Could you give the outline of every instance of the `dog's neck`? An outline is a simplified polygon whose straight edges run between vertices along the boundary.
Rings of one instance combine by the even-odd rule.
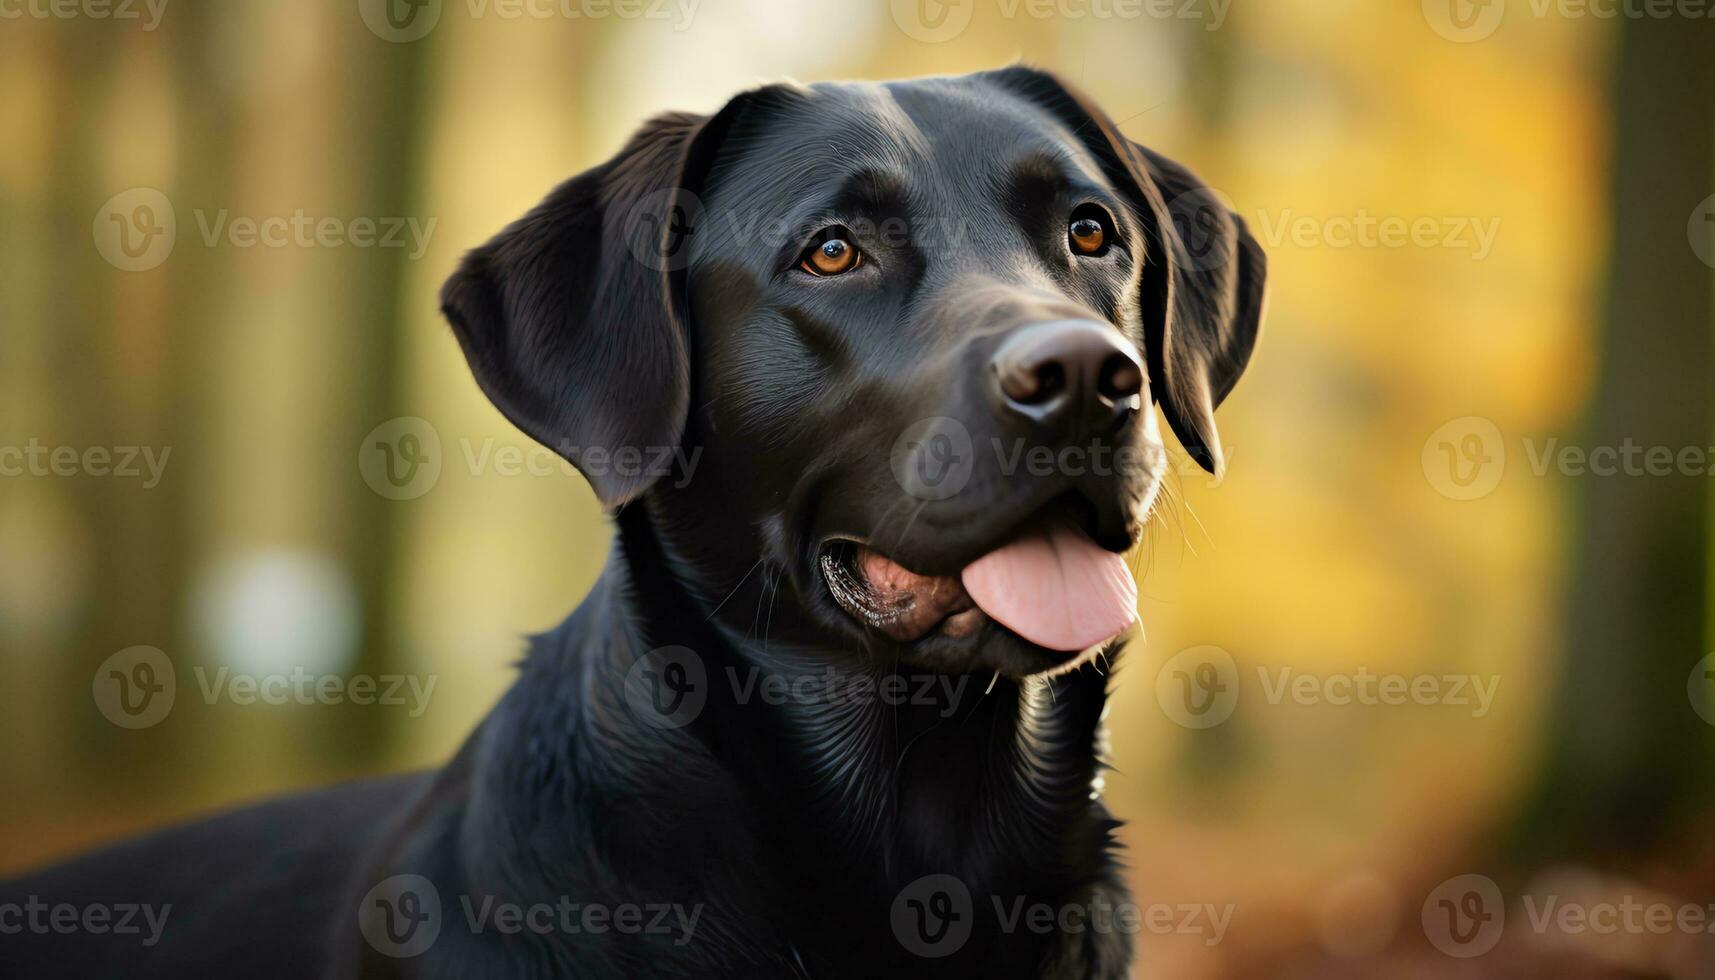
[[[954,874],[977,894],[1052,901],[1106,879],[1113,824],[1093,792],[1101,765],[1097,751],[1107,677],[1092,666],[1053,680],[941,675],[872,661],[863,652],[768,642],[762,620],[748,637],[683,588],[650,520],[624,513],[608,565],[592,594],[564,625],[535,639],[519,681],[480,737],[489,758],[482,792],[508,820],[566,828],[564,835],[526,836],[532,854],[505,856],[499,867],[566,868],[581,878],[593,867],[638,894],[676,896],[690,868],[745,868],[748,881],[719,899],[734,917],[778,924],[803,900],[836,891],[886,905],[902,886],[928,874]],[[676,680],[701,706],[663,717],[649,699],[671,659],[695,666]],[[736,589],[726,602],[756,604],[779,584],[759,569],[753,587]],[[567,800],[609,819],[577,827]],[[653,660],[650,653],[670,646],[691,651]],[[664,848],[683,860],[662,861]]]

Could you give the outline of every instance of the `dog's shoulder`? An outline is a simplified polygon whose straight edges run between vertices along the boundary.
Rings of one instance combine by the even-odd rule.
[[[218,973],[218,963],[256,963],[262,975],[303,976],[319,973],[330,901],[386,829],[380,815],[395,812],[426,791],[434,774],[423,773],[352,782],[270,801],[157,831],[0,884],[0,903],[16,904],[34,919],[0,945],[0,976],[185,976]]]

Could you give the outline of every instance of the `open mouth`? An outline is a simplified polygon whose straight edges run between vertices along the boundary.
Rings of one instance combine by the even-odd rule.
[[[830,542],[821,553],[822,572],[834,599],[851,617],[903,643],[934,635],[960,638],[974,635],[992,620],[1038,647],[1068,653],[1082,651],[1115,638],[1129,628],[1136,618],[1137,584],[1123,556],[1100,547],[1068,513],[1052,510],[1036,515],[1003,544],[972,561],[956,575],[928,576],[914,573],[868,545],[843,539]]]

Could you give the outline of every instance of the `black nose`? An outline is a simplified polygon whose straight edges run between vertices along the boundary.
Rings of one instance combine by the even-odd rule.
[[[1037,324],[1018,329],[1002,343],[991,360],[996,394],[1004,409],[1041,422],[1069,420],[1073,416],[1095,426],[1127,415],[1139,408],[1144,372],[1130,345],[1111,325],[1078,319]]]

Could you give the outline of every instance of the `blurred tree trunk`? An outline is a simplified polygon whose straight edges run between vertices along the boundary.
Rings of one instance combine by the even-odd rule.
[[[171,313],[174,289],[184,284],[170,263],[141,272],[122,271],[105,262],[90,239],[97,210],[109,196],[134,186],[167,187],[173,174],[151,166],[115,167],[125,151],[111,131],[110,114],[118,106],[163,123],[171,116],[162,76],[149,67],[147,34],[105,30],[105,23],[64,23],[57,84],[51,193],[52,254],[74,257],[52,265],[48,320],[54,351],[50,371],[55,380],[51,442],[73,446],[140,446],[162,455],[176,445],[170,380],[179,367],[181,324]],[[159,485],[146,489],[138,480],[84,473],[66,480],[65,489],[94,547],[85,614],[69,639],[59,687],[66,691],[88,692],[98,665],[110,655],[135,644],[174,650],[177,606],[184,582],[181,460],[167,455]],[[71,720],[70,738],[81,764],[52,774],[65,791],[148,792],[176,774],[170,761],[183,744],[181,733],[168,726],[133,732],[113,726],[86,700]]]
[[[400,298],[408,260],[404,249],[248,251],[202,240],[197,211],[271,212],[244,195],[244,127],[279,125],[236,103],[222,63],[251,12],[192,4],[159,33],[121,32],[92,20],[53,25],[50,87],[61,110],[52,114],[47,253],[76,259],[48,265],[44,335],[53,403],[38,434],[46,445],[171,447],[162,484],[144,492],[132,481],[79,476],[63,483],[94,551],[83,614],[64,646],[76,655],[52,663],[53,689],[74,692],[76,709],[52,744],[72,744],[77,765],[46,765],[40,776],[49,800],[98,796],[120,802],[102,828],[67,827],[75,846],[191,809],[277,789],[327,778],[320,770],[367,771],[382,761],[395,712],[349,705],[286,713],[201,704],[193,668],[220,666],[202,658],[190,598],[212,558],[236,549],[208,509],[224,491],[222,465],[253,466],[212,437],[208,421],[231,415],[229,346],[234,310],[260,301],[261,293],[223,307],[219,285],[254,283],[258,263],[300,263],[294,281],[314,281],[314,262],[336,263],[344,272],[316,301],[333,308],[333,330],[357,338],[324,368],[330,391],[352,393],[302,484],[278,490],[308,499],[316,483],[332,491],[291,511],[312,515],[278,539],[329,552],[350,572],[362,609],[358,663],[340,666],[347,674],[401,671],[388,594],[400,504],[376,496],[361,481],[355,458],[360,435],[398,411],[405,315]],[[316,82],[345,95],[343,109],[303,154],[341,162],[326,168],[336,179],[299,197],[309,212],[343,217],[411,217],[416,184],[410,170],[420,124],[425,43],[393,44],[333,19],[335,78]],[[137,733],[117,728],[97,713],[88,693],[95,668],[107,656],[136,643],[162,647],[177,665],[178,703],[169,722]],[[102,200],[135,184],[166,192],[177,211],[177,245],[160,267],[137,273],[115,270],[91,246],[91,223]],[[112,117],[155,97],[170,102],[171,129],[111,136]],[[147,171],[122,158],[137,142],[171,138],[170,173]],[[224,747],[268,761],[240,771],[219,758]],[[297,406],[267,405],[260,410],[274,415]]]
[[[349,678],[403,672],[393,604],[399,520],[412,504],[381,498],[362,481],[357,456],[363,433],[399,414],[406,312],[402,300],[410,256],[406,248],[299,242],[282,249],[241,248],[224,241],[209,247],[202,288],[200,345],[210,369],[194,377],[208,462],[196,485],[208,511],[198,586],[279,558],[339,574],[326,585],[349,591],[357,606],[356,637],[333,633],[249,669],[270,673],[304,667]],[[294,9],[249,3],[215,11],[215,24],[193,35],[200,52],[187,77],[231,94],[230,127],[197,131],[195,145],[228,148],[218,195],[196,185],[186,195],[210,213],[229,207],[233,216],[306,214],[350,224],[358,218],[428,224],[416,210],[414,168],[425,91],[422,68],[429,40],[394,44],[364,29],[351,8]],[[206,790],[224,802],[370,772],[380,765],[401,712],[348,700],[281,711],[236,711],[226,702],[197,713],[198,738],[210,747]],[[300,55],[257,50],[236,85],[221,77],[232,37],[256,39],[302,31]],[[283,588],[282,599],[296,616],[343,615],[343,606],[323,606],[334,595],[310,589],[295,599]],[[214,671],[245,649],[223,649],[204,635],[194,647],[199,666]]]
[[[359,393],[351,422],[349,444],[337,448],[344,456],[352,508],[343,557],[351,571],[363,613],[355,671],[370,674],[405,673],[414,661],[405,656],[397,632],[400,574],[398,563],[401,521],[408,503],[386,499],[365,486],[356,466],[359,439],[376,425],[403,414],[401,400],[405,367],[410,261],[403,249],[377,249],[352,299],[352,328],[362,340],[350,376]],[[397,44],[377,41],[359,32],[353,32],[371,53],[354,72],[360,82],[355,91],[371,93],[351,110],[363,114],[365,130],[375,134],[366,144],[358,191],[372,214],[428,220],[421,210],[419,168],[425,101],[427,41]],[[347,726],[324,728],[322,753],[330,748],[349,754],[346,762],[356,768],[373,768],[388,758],[389,745],[400,736],[396,713],[372,710],[346,711]]]
[[[1663,840],[1706,801],[1715,771],[1715,740],[1688,700],[1688,676],[1707,651],[1711,485],[1704,473],[1669,476],[1623,475],[1581,478],[1568,623],[1568,653],[1542,778],[1516,829],[1513,856],[1522,861],[1637,853]],[[1616,76],[1613,81],[1612,232],[1598,387],[1582,446],[1710,447],[1715,409],[1715,277],[1688,240],[1688,219],[1715,187],[1715,25],[1705,19],[1622,18]],[[1715,240],[1715,227],[1698,229],[1694,231]]]

